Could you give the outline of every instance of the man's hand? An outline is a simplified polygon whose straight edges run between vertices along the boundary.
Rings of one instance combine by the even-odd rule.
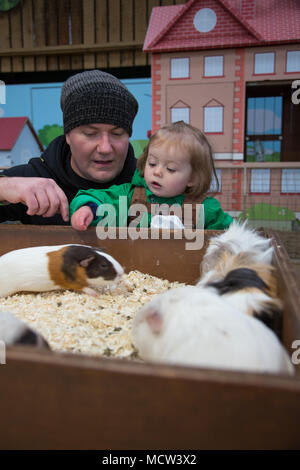
[[[51,217],[59,212],[66,223],[69,219],[69,205],[66,195],[54,180],[48,178],[32,177],[2,177],[0,180],[0,201],[6,201],[10,203],[23,203],[28,207],[27,214],[31,216],[36,215],[47,217]]]

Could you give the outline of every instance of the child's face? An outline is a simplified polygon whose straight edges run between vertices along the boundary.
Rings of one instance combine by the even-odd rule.
[[[193,185],[192,170],[189,157],[186,156],[180,147],[176,145],[169,147],[165,145],[150,145],[147,160],[145,165],[144,176],[148,188],[156,195],[162,197],[173,197],[185,192],[186,188]]]

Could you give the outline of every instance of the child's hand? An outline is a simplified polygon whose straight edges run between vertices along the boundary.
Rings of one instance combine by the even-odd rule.
[[[82,231],[87,229],[90,224],[92,223],[93,219],[93,214],[92,209],[88,206],[82,206],[75,212],[74,213],[71,218],[71,224],[74,229]]]

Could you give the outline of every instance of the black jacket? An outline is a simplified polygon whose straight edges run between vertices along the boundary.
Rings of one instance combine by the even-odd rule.
[[[69,202],[73,199],[79,189],[88,189],[92,188],[99,189],[105,189],[114,184],[121,184],[130,182],[134,173],[136,166],[136,161],[131,143],[129,149],[122,172],[113,180],[107,183],[96,183],[82,178],[73,171],[70,164],[70,157],[71,155],[69,145],[67,144],[64,136],[60,136],[52,141],[41,157],[30,159],[28,163],[7,169],[0,173],[6,176],[31,177],[39,177],[52,178],[60,187],[65,193]],[[52,217],[45,218],[40,216],[29,216],[26,214],[27,206],[19,203],[0,206],[0,222],[18,220],[25,224],[48,225],[69,225],[69,223],[64,222],[59,213]]]

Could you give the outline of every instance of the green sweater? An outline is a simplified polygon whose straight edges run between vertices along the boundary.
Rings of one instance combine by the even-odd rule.
[[[88,203],[94,203],[98,206],[108,204],[106,211],[102,206],[103,213],[92,222],[91,226],[96,226],[103,217],[110,213],[109,206],[113,206],[115,210],[116,219],[108,217],[107,225],[127,226],[128,212],[132,198],[134,189],[136,186],[145,188],[146,196],[148,202],[153,203],[162,204],[166,203],[170,205],[177,204],[181,206],[184,201],[185,195],[183,194],[170,198],[166,198],[155,196],[147,187],[144,178],[140,176],[138,170],[136,170],[132,179],[131,183],[126,183],[119,185],[114,185],[107,189],[99,190],[100,189],[80,190],[70,204],[70,216],[82,206]],[[205,224],[204,229],[221,230],[228,228],[233,220],[231,216],[222,210],[218,201],[214,198],[210,197],[206,197],[202,202],[204,208]],[[148,219],[139,225],[149,227],[151,223],[151,214],[148,214]]]

